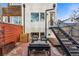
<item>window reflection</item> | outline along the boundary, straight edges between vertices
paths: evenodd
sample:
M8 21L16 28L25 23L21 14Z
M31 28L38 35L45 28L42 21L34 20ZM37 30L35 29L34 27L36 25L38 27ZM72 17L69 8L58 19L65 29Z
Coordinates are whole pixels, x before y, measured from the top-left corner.
M32 22L39 21L39 13L31 13L31 20Z

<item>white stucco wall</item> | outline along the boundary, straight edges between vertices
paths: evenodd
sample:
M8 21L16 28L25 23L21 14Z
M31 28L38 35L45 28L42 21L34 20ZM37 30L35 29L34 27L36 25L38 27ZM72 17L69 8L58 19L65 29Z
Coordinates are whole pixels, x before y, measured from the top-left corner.
M43 12L45 13L45 10L50 9L54 8L53 7L53 3L25 3L25 30L26 33L37 32L45 32L45 20L43 21L35 22L31 22L31 12L40 12L38 13ZM24 13L23 8L23 4L21 4L22 7L22 25L24 25L23 23L24 23L23 19L24 20L23 16L24 18L24 14L23 13ZM50 18L50 12L52 12L51 10L49 13L48 11L47 19L49 23ZM50 32L50 36L47 37L53 37L52 34L53 33L49 30L47 31L48 35ZM10 4L13 5L21 5L19 4ZM54 21L55 21L55 20L54 19ZM48 27L48 26L47 25L47 27Z
M25 6L25 32L29 33L32 32L44 32L45 30L44 31L45 27L45 21L33 22L31 22L31 12L45 12L46 9L50 9L53 8L53 4L49 3L26 3Z

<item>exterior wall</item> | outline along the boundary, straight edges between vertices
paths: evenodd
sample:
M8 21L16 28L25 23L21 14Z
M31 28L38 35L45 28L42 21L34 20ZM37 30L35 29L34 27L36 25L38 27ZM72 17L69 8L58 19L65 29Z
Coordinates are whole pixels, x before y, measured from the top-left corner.
M10 17L10 21L12 22L9 23L13 24L17 24L18 26L18 24L23 25L23 7L22 3L9 3L9 6L13 6L20 5L21 7L22 12L21 10L21 12L22 16L19 16L13 17L14 16ZM17 19L19 20L16 22L19 22L20 19L22 21L19 23L16 23L12 20Z
M16 43L20 35L23 32L23 27L19 25L18 26L13 24L7 24L7 23L0 23L0 30L3 31L3 32L0 32L0 46L3 46L10 43ZM3 33L4 32L4 33ZM4 37L3 37L4 36Z
M44 12L44 14L46 9L50 9L53 8L53 4L47 3L28 3L26 4L25 5L25 32L29 33L34 32L44 32L45 30L45 20L43 21L35 22L31 22L31 12ZM48 18L49 18L49 17L48 16Z
M38 32L45 32L45 21L46 20L42 21L31 22L31 12L40 12L38 13L43 12L45 13L45 10L50 9L54 8L53 7L53 3L25 3L25 33ZM13 3L9 5L21 5L22 7L22 25L24 25L24 16L23 12L24 14L23 8L23 4L17 4ZM50 12L48 12L47 19L47 25L48 23L50 19ZM52 34L53 33L49 30L47 30L47 33L50 34L50 37L48 38L53 37ZM51 12L52 12L52 11L51 10ZM55 20L54 19L54 21L55 21ZM48 27L49 26L47 26L47 27Z

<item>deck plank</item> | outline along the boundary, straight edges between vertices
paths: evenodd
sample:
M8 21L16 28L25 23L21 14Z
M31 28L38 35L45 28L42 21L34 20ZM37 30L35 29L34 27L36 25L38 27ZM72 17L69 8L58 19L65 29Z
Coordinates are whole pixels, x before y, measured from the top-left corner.
M6 55L8 56L27 56L28 55L27 51L28 53L28 43L23 43L19 45L10 52ZM50 44L51 48L51 56L61 56L61 55L57 49ZM40 55L44 56L41 54L42 55L39 54L35 56L40 56L38 55L42 56Z

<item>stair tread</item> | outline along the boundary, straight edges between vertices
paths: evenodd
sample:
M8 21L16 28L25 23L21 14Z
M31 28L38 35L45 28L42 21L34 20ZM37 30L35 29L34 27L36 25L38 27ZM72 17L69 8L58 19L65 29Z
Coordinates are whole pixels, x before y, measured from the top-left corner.
M74 50L72 51L68 51L71 53L79 53L79 50Z
M65 44L65 46L70 47L77 47L79 45L69 44Z
M67 42L71 42L67 39L63 39L60 41Z
M64 45L68 44L72 44L72 42L63 42L63 44L66 44Z
M79 56L79 53L71 53L72 56Z
M75 47L68 47L66 46L69 51L71 52L75 52L79 51L79 49L78 48L74 46Z
M79 52L79 49L77 48L75 49L71 49L68 51L73 52Z

